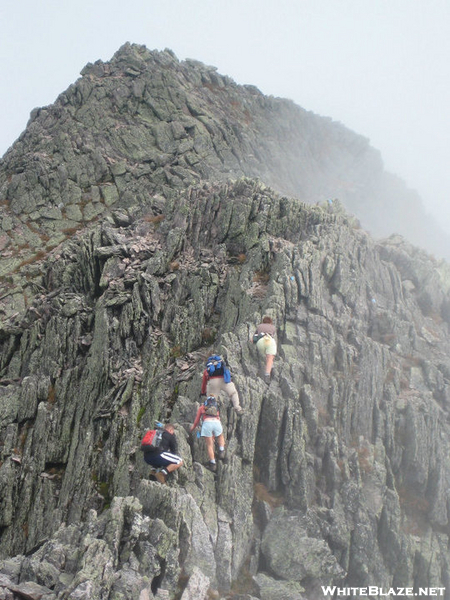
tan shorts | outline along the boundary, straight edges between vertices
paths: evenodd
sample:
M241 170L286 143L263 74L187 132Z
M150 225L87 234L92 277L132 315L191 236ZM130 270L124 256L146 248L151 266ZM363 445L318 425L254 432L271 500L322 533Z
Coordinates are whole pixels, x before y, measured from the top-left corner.
M229 397L232 404L234 408L238 408L240 405L239 396L236 388L234 382L225 383L223 377L213 377L208 380L207 385L207 394L217 396L218 398L221 391L225 392Z

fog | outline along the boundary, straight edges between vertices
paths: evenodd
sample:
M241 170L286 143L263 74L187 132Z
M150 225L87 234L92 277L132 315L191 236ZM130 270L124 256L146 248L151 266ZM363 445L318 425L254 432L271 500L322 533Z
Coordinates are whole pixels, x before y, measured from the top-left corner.
M146 45L150 49L171 48L179 59L193 58L217 67L220 73L228 75L238 83L255 85L265 94L289 98L301 107L340 122L370 140L371 145L380 150L386 169L396 174L421 195L425 207L450 234L450 122L447 115L450 98L449 58L450 54L450 2L443 0L251 0L129 0L125 3L114 0L81 1L65 5L55 0L22 1L3 0L0 10L0 60L2 75L0 94L0 156L4 153L25 128L32 108L49 104L76 79L86 63L110 59L116 50L127 41Z

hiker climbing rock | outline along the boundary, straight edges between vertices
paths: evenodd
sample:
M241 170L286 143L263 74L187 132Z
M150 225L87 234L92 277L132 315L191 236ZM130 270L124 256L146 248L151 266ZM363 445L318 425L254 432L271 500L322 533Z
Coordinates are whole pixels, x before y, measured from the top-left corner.
M217 399L221 391L225 392L228 396L236 413L240 416L244 411L240 404L238 392L235 385L231 380L231 375L229 367L224 358L218 355L212 355L207 359L202 381L201 395L215 396Z
M157 422L157 429L148 431L142 440L141 447L144 453L144 461L156 469L154 475L160 483L166 483L166 479L168 474L180 468L183 464L181 457L177 455L178 449L178 445L173 424L167 424L164 426Z
M218 401L215 396L211 395L199 406L193 425L190 430L192 433L201 421L201 431L200 435L205 438L206 445L209 461L206 467L215 473L217 466L215 458L214 445L216 439L219 447L218 458L223 460L225 456L225 444L222 425L220 419L220 414Z
M260 356L265 359L265 371L264 378L267 383L270 383L272 369L275 356L277 352L276 335L276 328L270 316L264 316L261 324L257 326L253 339Z

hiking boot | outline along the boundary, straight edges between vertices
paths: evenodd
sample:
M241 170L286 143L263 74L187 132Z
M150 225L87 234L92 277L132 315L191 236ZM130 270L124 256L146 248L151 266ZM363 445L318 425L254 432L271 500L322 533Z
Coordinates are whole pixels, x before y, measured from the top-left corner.
M243 408L239 406L234 409L237 415L239 416L243 414L244 413L244 409Z
M205 466L207 469L213 472L216 472L217 470L217 464L215 463L208 462Z
M264 376L264 379L265 383L269 385L271 380L271 375L266 373Z
M155 473L155 476L158 482L165 484L166 482L166 475L163 471L159 471Z
M225 456L225 450L221 451L219 451L218 454L218 459L223 460L224 460Z

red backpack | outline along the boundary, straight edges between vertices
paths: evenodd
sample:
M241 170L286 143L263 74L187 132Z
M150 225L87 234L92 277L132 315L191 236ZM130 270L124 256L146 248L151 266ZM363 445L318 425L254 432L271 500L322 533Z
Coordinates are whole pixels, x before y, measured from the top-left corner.
M163 429L160 428L147 431L143 438L141 442L141 450L146 451L154 451L160 446L163 432Z

